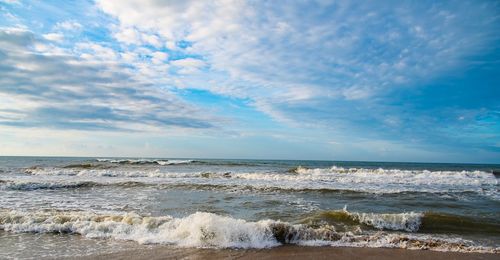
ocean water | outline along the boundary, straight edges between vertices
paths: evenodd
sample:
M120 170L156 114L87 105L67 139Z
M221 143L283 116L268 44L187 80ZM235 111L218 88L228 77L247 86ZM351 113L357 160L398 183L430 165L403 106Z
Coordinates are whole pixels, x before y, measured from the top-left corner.
M178 159L0 157L0 258L38 258L101 254L136 248L142 249L165 244L178 247L229 248L266 248L289 244L312 246L392 247L398 248L469 252L500 252L500 224L499 165L397 163L367 162Z

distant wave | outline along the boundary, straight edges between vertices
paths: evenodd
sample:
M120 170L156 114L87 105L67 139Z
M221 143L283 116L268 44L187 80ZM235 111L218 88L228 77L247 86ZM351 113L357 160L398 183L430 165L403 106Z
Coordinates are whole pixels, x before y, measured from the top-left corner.
M120 164L142 165L147 164L167 165L188 164L194 162L193 160L167 160L147 159L95 159L99 162L106 162Z
M495 176L499 174L495 169L490 172L475 170L471 171L463 170L458 171L452 170L427 170L423 169L415 170L403 169L391 168L387 169L383 168L361 168L351 167L349 168L334 166L327 168L310 168L302 166L298 166L291 168L286 172L291 173L307 175L314 175L337 174L363 174L386 175L397 176L402 174L407 175L429 174L440 175L461 174L466 175L470 177L474 177L481 173L484 173L489 176Z
M9 190L29 191L42 190L71 189L77 189L105 187L138 187L153 186L157 189L175 189L202 190L225 191L237 191L246 192L251 191L255 192L259 191L268 192L309 192L332 193L375 193L370 191L345 189L321 189L309 188L285 187L276 187L265 185L258 186L254 185L234 184L227 183L227 184L178 182L172 183L162 183L157 181L137 180L135 177L134 180L128 181L51 181L28 181L0 180L0 189ZM416 191L412 192L402 191L377 191L376 193L384 194L385 193L425 193L430 191ZM475 193L471 191L465 191L462 193ZM445 192L436 192L439 194L448 194ZM202 174L206 176L203 172Z
M312 227L302 224L294 224L272 220L262 220L255 222L204 212L198 212L182 218L175 218L170 216L148 217L138 215L134 213L112 214L100 214L89 212L43 211L27 212L19 211L0 211L0 229L9 232L60 233L79 234L88 238L106 238L135 241L142 244L170 244L183 247L222 248L266 248L273 247L283 244L297 244L313 246L331 245L336 246L379 247L389 247L413 249L426 249L442 251L477 252L498 253L500 249L480 246L466 240L407 233L386 233L338 232L331 226Z
M47 181L38 182L30 181L20 181L4 180L0 180L0 189L9 190L29 191L38 190L48 190L71 189L75 189L97 187L107 186L126 187L141 186L148 185L145 183L129 181L121 182L102 183L91 181L83 181L69 182L55 181L51 182Z
M48 189L52 190L53 189L68 189L83 188L97 186L101 184L89 181L77 182L68 183L48 182L24 182L4 181L0 181L0 189L20 190L27 191L31 190Z
M49 167L45 168L41 167L36 167L34 168L28 168L24 170L24 173L31 175L40 176L70 176L93 177L118 177L137 178L141 177L160 178L179 178L196 177L200 177L200 173L185 173L163 172L158 169L103 169L99 168L93 169L67 168L53 168Z
M117 166L99 164L89 163L78 163L80 164L75 164L65 165L60 168L67 169L110 169L115 167ZM41 168L36 166L35 167L31 167L30 169L34 169Z
M214 185L227 186L235 188L249 187L262 190L315 191L322 192L341 191L362 192L383 194L392 193L435 193L439 194L454 193L475 193L496 200L500 200L500 195L498 191L498 179L492 173L481 171L438 171L418 170L343 168L334 167L309 169L302 167L296 168L287 172L230 172L226 171L216 172L171 172L167 169L142 167L134 168L88 168L32 167L24 170L26 174L38 176L75 176L87 178L100 179L105 183L107 178L125 178L148 183L153 182L158 184L171 183L180 183L198 185Z
M258 162L239 161L225 160L193 160L187 159L189 160L169 159L115 159L103 158L99 158L95 160L98 162L104 162L116 164L129 165L145 165L149 164L156 165L181 165L192 164L199 165L222 166L255 166L259 165L264 164L268 165L270 163Z
M491 172L477 171L439 171L417 170L384 169L348 168L334 167L328 168L318 168L310 169L303 167L299 167L291 169L286 173L273 172L263 173L237 173L231 174L232 178L247 180L252 184L258 183L271 187L276 187L288 189L307 190L343 190L360 191L374 193L428 192L426 193L474 192L496 200L500 200L498 189L498 180Z

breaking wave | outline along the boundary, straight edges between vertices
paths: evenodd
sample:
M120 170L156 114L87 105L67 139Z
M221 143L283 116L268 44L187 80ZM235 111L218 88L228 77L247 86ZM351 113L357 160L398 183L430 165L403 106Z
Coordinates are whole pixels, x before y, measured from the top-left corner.
M376 181L378 181L382 179L387 181L387 176L400 182L404 180L426 184L438 180L442 182L445 181L452 184L456 183L471 182L479 184L485 183L490 184L497 184L494 173L475 170L477 171L441 171L419 170L388 169L380 168L375 169L367 168L348 168L333 166L330 168L314 168L310 169L302 166L298 166L287 171L296 174L289 177L298 179L309 178L313 179L330 178L340 178L355 182L357 179L361 178Z
M468 217L441 213L427 212L385 213L372 213L350 212L345 208L342 210L322 211L313 214L303 219L300 223L306 223L310 225L318 225L318 223L324 223L337 226L342 225L347 225L351 226L360 225L373 228L380 230L388 230L425 233L460 234L470 233L481 234L491 234L500 235L500 222L489 219L476 219Z
M253 162L234 160L192 160L188 159L184 160L178 159L117 159L101 158L96 159L97 162L119 164L129 164L133 165L135 164L139 164L177 165L194 164L199 165L222 166L249 166L270 165L276 162L271 162L263 161Z
M177 178L198 177L201 175L195 172L193 173L179 173L163 172L159 169L86 169L64 168L50 168L34 167L32 168L28 168L24 170L24 173L32 175L47 176L69 176L92 177L122 177L135 178L139 177L162 178Z
M342 212L342 214L346 214L351 219L360 223L374 227L381 230L399 230L411 232L415 232L418 231L421 225L424 214L422 213L413 213L415 212L393 214L387 213L382 214L372 213L366 213L350 212L345 209Z
M89 181L75 182L70 183L48 182L26 182L4 181L0 181L0 189L20 190L27 191L31 190L48 189L50 190L55 189L66 189L83 188L88 187L99 186L100 184L93 182Z
M188 164L194 162L193 160L168 160L148 159L95 159L99 162L106 162L120 164L124 164L141 165L148 164L167 165Z
M421 226L424 213L417 213L413 212L403 213L366 213L350 212L345 208L341 210L323 211L307 217L300 222L311 225L326 224L338 226L340 225L357 226L361 225L364 227L368 227L380 230L388 230L412 232L417 232Z
M285 244L349 246L376 247L388 247L414 249L426 249L442 251L481 252L489 252L498 253L500 249L496 248L479 246L470 241L459 239L430 237L426 235L377 232L366 233L358 232L337 232L333 226L325 225L318 227L312 227L302 224L293 224L285 222L272 220L263 220L254 222L203 212L198 212L182 218L176 218L169 216L152 217L139 215L134 213L114 214L100 214L88 212L42 211L33 212L11 211L0 211L0 229L10 232L61 233L79 234L88 238L108 238L135 241L142 244L169 244L184 247L219 248L268 248Z
M307 189L324 189L364 191L368 192L379 193L422 192L478 192L494 199L500 199L499 195L497 191L498 185L498 180L493 173L481 171L440 171L418 170L386 169L346 168L334 166L330 168L318 168L310 169L303 167L298 167L290 169L287 173L255 173L233 174L234 178L256 181L264 181L268 183L278 183L282 186L288 185L290 188Z
M115 167L113 166L100 164L86 163L82 163L78 164L74 164L66 165L60 168L67 169L109 169ZM29 169L36 169L41 167L33 167Z
M67 189L71 189L88 188L106 186L115 186L126 187L141 186L148 185L145 183L128 181L124 182L102 183L91 181L62 182L48 182L50 181L44 182L20 181L4 180L0 180L0 189L7 190L31 191L34 190L46 190Z
M25 169L24 173L32 175L43 176L111 177L130 178L142 178L142 182L169 183L181 183L197 185L206 185L215 184L221 186L228 186L240 188L245 187L251 187L255 189L301 191L347 191L386 194L391 193L467 193L472 192L496 200L500 200L500 195L498 191L498 179L493 173L481 171L439 171L388 169L344 168L335 166L330 168L321 168L309 169L302 167L293 168L286 172L271 171L267 172L172 172L158 166L154 168L146 167L93 168L77 167L34 167Z

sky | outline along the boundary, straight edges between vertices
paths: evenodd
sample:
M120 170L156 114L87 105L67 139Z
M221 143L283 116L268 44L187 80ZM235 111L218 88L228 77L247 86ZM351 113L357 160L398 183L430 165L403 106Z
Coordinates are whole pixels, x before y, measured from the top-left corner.
M50 0L46 1L0 0L0 155L77 156L111 156L193 158L311 159L328 160L438 162L500 163L500 1L330 1L326 0L266 1L109 0L83 1Z

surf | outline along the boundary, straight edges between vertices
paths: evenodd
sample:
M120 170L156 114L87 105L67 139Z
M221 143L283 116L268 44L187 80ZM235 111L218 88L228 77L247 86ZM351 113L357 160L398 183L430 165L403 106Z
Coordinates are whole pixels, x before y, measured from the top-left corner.
M391 247L413 249L425 249L443 251L476 252L499 252L499 248L479 246L467 240L440 238L410 234L346 232L338 232L331 226L312 227L302 224L294 224L270 219L255 221L250 221L204 212L197 212L185 217L177 218L169 216L142 216L132 212L119 214L115 213L101 214L92 212L42 211L27 212L11 210L13 211L0 211L0 229L8 232L21 233L45 233L78 234L87 238L98 239L106 239L129 240L144 244L167 244L182 247L215 248L268 248L288 244L315 246L331 245L336 246Z

